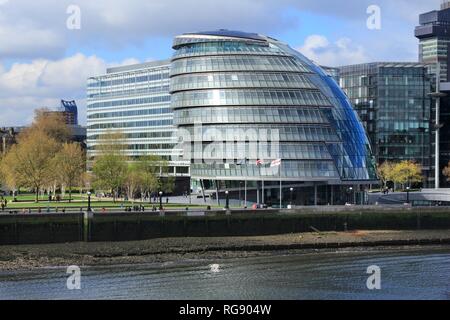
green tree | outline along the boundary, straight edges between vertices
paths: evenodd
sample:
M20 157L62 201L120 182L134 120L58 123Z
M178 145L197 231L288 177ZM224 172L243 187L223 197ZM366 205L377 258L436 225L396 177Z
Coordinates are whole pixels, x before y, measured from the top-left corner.
M128 159L125 155L124 150L126 143L125 135L121 132L115 131L117 132L110 131L100 136L97 144L95 147L96 154L94 158L94 163L92 168L93 176L93 185L96 189L109 190L113 195L114 203L120 190L125 184L128 172Z
M128 166L125 181L125 185L127 193L128 198L134 200L136 192L141 188L144 181L145 177L142 171L137 163L130 163Z
M56 140L49 136L43 130L28 130L19 135L17 144L12 146L6 155L3 159L0 167L7 183L11 187L17 187L21 186L34 189L37 203L39 200L39 193L43 186L47 185L55 176L55 171L53 165L54 156L58 151L60 146Z
M107 190L111 191L113 195L113 200L115 203L117 195L120 189L124 184L126 180L127 174L127 164L126 159L124 156L117 154L103 154L95 160L92 171L94 175L94 185L96 189Z
M78 143L64 143L60 151L56 155L54 159L54 167L57 173L57 177L60 182L64 185L68 187L69 191L69 203L72 199L72 187L82 182L82 177L85 170L85 155L82 149Z
M140 158L136 163L137 169L140 173L142 177L140 188L142 194L150 193L159 191L161 187L161 173L165 167L169 164L159 156L155 155L148 155Z

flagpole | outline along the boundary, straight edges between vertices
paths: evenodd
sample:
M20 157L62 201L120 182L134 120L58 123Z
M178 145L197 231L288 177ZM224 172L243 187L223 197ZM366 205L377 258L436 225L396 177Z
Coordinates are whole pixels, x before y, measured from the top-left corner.
M247 205L247 180L245 180L244 190L245 196L244 195L245 200L243 201L245 201L244 206L246 209Z
M282 207L282 187L281 172L281 161L279 167L279 171L280 187L280 210Z
M262 195L261 197L262 201L263 206L265 202L264 191L264 178L262 181Z

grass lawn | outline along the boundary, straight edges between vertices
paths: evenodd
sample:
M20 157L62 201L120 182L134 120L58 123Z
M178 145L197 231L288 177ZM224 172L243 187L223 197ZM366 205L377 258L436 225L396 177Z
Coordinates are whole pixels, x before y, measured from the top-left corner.
M27 195L20 195L16 197L19 202L34 202L35 200L35 195L29 194L25 194ZM82 196L78 194L73 194L72 197L73 200L81 200L86 199L86 196L84 195ZM48 201L48 196L39 196L39 201ZM12 202L13 198L12 196L5 196L2 198L5 198L9 201L7 202ZM66 196L65 195L64 200L69 200L69 196L67 193Z
M47 207L54 208L60 208L58 209L66 208L76 210L74 209L81 208L86 209L88 205L87 197L86 195L74 194L72 196L72 202L68 201L69 197L67 193L62 201L58 202L54 201L48 203L48 196L40 197L39 196L40 202L36 203L35 200L35 195L31 194L24 194L16 197L18 202L13 202L13 197L9 196L4 196L8 201L7 208L4 210L19 209L35 209L40 208L44 211ZM91 199L91 207L98 209L104 207L109 209L114 208L131 207L135 205L144 205L145 208L150 209L154 206L159 207L159 201L156 203L140 202L122 201L118 200L114 203L111 199L104 200L93 197ZM193 205L174 203L165 204L165 199L163 199L163 207L169 209L183 209L187 207L192 208L205 208L206 210L207 205L191 204ZM220 208L223 206L211 205L212 208Z
M48 206L52 208L58 207L59 208L78 208L82 207L86 208L88 205L87 201L67 202L58 202L60 203L53 202L49 203L45 201L37 203L33 202L24 203L16 202L17 203L9 202L7 208L10 209L35 208L47 208ZM130 202L117 202L115 203L111 201L91 201L91 207L98 208L106 207L109 208L119 208L123 203L123 207L143 204L147 208L155 206L159 208L159 204L154 204L135 202L134 204ZM207 207L204 205L192 205L174 204L170 204L163 203L163 207L168 208L184 208L187 206L191 208L198 208Z

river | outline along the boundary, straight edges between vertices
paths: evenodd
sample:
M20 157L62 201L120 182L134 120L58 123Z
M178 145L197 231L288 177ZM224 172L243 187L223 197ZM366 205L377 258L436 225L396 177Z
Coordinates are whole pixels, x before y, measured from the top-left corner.
M12 271L0 272L0 299L251 299L450 299L450 247L417 247L404 249L357 249L333 251L321 251L305 253L279 254L255 258L224 259L212 261L196 260L156 264L97 267L81 267L80 290L68 290L66 286L67 277L66 268L59 267L38 269L30 271ZM368 276L367 267L377 265L381 271L381 290L368 290L366 284Z

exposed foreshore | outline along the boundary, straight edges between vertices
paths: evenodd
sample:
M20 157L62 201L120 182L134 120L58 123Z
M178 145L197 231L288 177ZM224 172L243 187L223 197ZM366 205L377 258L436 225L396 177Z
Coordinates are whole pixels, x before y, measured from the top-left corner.
M113 265L143 263L153 263L197 259L205 259L212 260L222 258L234 258L267 255L277 252L282 253L296 253L319 249L353 248L428 245L446 245L450 246L450 230L421 230L419 231L367 231L302 233L268 236L240 237L201 237L156 239L137 241L115 242L97 242L91 243L81 242L61 244L20 245L0 246L0 271L11 270L23 270L36 268L73 265L84 266Z

